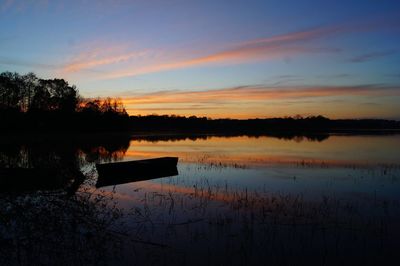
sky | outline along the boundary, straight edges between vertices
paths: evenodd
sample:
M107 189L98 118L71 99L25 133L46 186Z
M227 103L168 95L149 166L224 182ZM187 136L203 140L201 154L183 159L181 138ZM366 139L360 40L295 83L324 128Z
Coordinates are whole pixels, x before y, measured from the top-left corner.
M87 98L120 97L130 115L163 114L192 115L216 118L263 118L272 117L322 115L332 118L383 118L400 120L400 0L359 0L337 1L311 0L116 0L0 0L0 71L15 71L21 74L33 72L42 78L62 78L77 86L81 95Z

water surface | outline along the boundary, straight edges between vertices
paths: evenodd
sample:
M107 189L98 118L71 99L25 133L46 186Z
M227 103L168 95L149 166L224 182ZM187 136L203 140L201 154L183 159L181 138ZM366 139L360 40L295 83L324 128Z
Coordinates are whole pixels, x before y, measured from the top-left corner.
M103 264L120 264L173 265L259 265L268 262L273 265L294 265L299 264L336 265L340 263L360 265L375 265L397 257L397 249L400 243L400 135L359 136L343 135L333 135L322 137L281 137L261 136L257 137L239 136L224 137L212 136L136 136L105 141L73 141L66 145L2 144L1 163L5 164L38 165L56 163L71 176L76 176L75 168L83 172L85 176L66 179L64 183L68 189L53 191L38 190L8 193L1 200L13 203L0 211L15 223L23 223L15 211L35 202L35 209L47 214L46 223L60 222L60 214L53 216L48 212L63 213L61 208L68 208L61 232L53 231L40 227L43 221L36 217L25 226L36 228L34 248L23 241L27 237L22 225L12 227L16 234L2 232L4 241L24 242L23 254L13 253L21 262L26 262L40 243L45 247L50 238L55 245L42 255L42 262L54 259L55 246L63 247L57 256L85 264L80 257L86 257L89 263L95 264L100 257ZM163 156L179 156L178 175L174 176L96 188L97 173L95 163L151 158ZM1 229L10 228L10 224L3 223ZM65 234L65 239L57 239L60 233ZM27 214L38 217L36 211ZM3 244L11 250L11 245Z
M132 140L122 160L131 160L164 156L178 156L180 160L178 166L179 176L170 177L103 188L105 192L112 192L118 203L126 209L131 208L148 218L141 226L151 231L145 233L146 241L163 244L171 248L167 253L168 260L173 258L178 262L191 264L205 259L224 264L257 264L267 259L277 264L293 264L292 258L302 258L304 263L310 260L318 264L333 264L345 260L361 264L377 262L385 256L394 255L394 244L399 243L395 236L399 236L400 164L399 135L383 136L343 136L337 135L321 141L299 137L292 139L281 139L273 137L208 137L204 139L193 139L153 141ZM161 263L165 258L165 252L158 255Z

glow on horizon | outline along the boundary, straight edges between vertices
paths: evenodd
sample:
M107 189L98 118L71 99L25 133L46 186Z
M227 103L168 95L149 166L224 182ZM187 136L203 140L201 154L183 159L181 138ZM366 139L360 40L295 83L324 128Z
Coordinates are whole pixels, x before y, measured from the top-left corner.
M400 90L396 87L366 86L340 86L292 87L244 86L240 87L197 91L161 91L148 94L137 94L130 97L126 96L122 99L130 114L172 114L185 115L190 114L215 118L235 118L280 117L300 114L305 116L311 115L316 111L315 106L324 105L324 109L318 113L334 118L346 118L368 114L372 117L377 115L385 116L386 109L378 104L371 104L379 98L400 98ZM356 105L357 109L351 110Z
M172 0L167 3L158 0L150 1L102 0L91 3L83 0L53 1L0 0L0 71L35 72L39 77L50 78L61 77L76 85L82 96L91 98L108 96L121 98L130 114L168 114L205 116L215 118L247 118L321 114L333 118L381 118L400 119L400 51L398 47L400 40L400 2L394 1L360 3L355 0L340 4L329 1L296 1L292 0L214 1L192 1Z

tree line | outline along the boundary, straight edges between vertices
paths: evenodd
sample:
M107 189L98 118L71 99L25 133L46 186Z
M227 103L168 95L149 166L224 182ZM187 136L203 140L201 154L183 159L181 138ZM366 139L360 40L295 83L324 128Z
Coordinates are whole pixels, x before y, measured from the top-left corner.
M313 138L315 134L322 134L335 132L360 133L367 133L394 132L400 130L400 121L379 119L330 119L321 115L304 117L298 115L294 117L275 118L239 119L210 119L206 117L200 117L192 116L188 117L172 115L149 115L145 116L130 116L131 125L137 125L134 130L155 132L162 131L182 132L193 133L207 133L224 134L239 135L243 134L256 136L259 135L274 135L278 137L287 137L289 138L300 135L307 136Z
M125 127L129 117L121 101L117 99L105 98L107 99L86 99L80 96L76 86L71 85L63 79L43 79L39 78L33 73L22 75L10 72L4 72L0 74L0 117L2 121L0 128L4 130L20 129L41 130L87 130L121 128Z

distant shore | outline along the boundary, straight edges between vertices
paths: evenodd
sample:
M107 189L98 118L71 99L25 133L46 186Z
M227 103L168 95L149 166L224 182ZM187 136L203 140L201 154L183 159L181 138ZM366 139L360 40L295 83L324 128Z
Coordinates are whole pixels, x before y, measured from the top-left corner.
M320 131L302 131L288 130L284 131L280 130L273 130L261 133L247 133L233 132L229 133L217 132L196 132L163 130L153 131L132 131L98 132L35 132L19 131L11 133L0 132L0 145L8 145L14 143L58 143L60 142L73 144L82 143L88 144L97 143L129 142L131 140L156 141L167 141L190 140L207 139L213 137L225 137L225 138L246 136L247 137L268 137L291 140L301 138L310 141L323 141L333 136L371 136L394 135L400 135L400 129L358 129L354 130L348 129L340 129L342 130Z
M90 114L79 112L72 113L48 112L38 113L19 113L12 118L0 116L2 122L0 126L2 134L29 134L33 133L44 134L64 133L73 134L85 133L96 134L100 133L109 134L121 133L126 134L164 134L174 133L183 134L218 134L235 135L242 134L251 135L274 134L316 134L339 133L387 133L400 131L400 121L379 119L331 119L321 116L315 116L303 118L277 118L240 120L236 119L211 119L204 117L160 116L156 115L144 116L134 116L122 115L118 113Z

